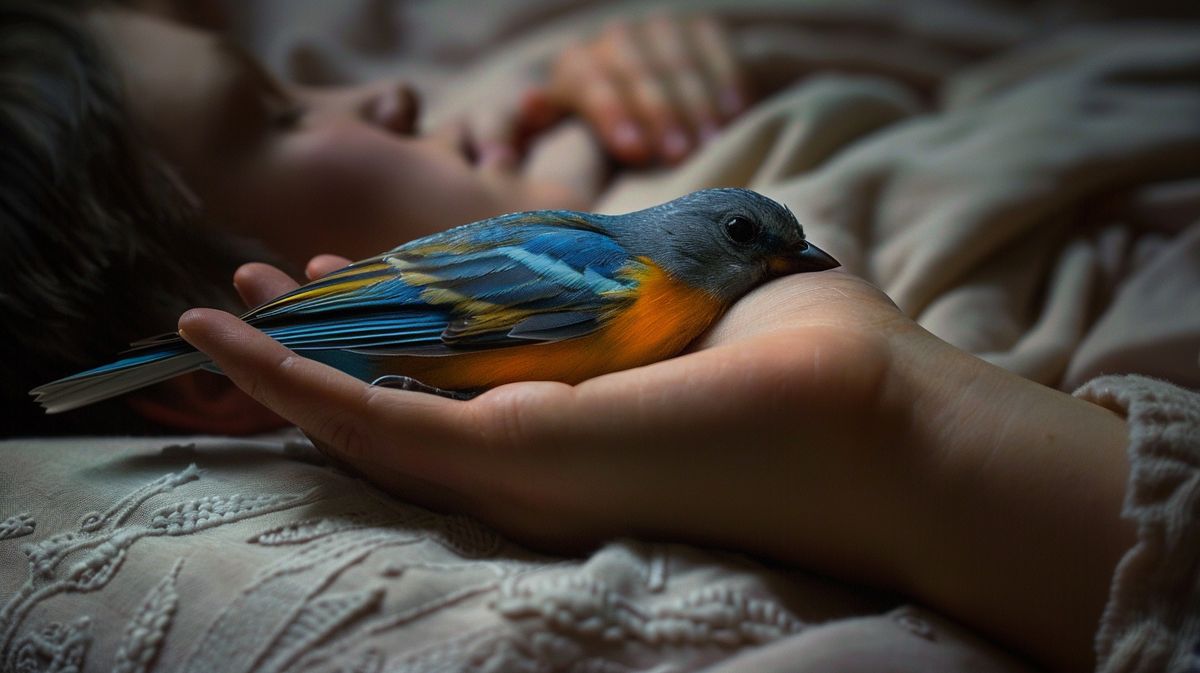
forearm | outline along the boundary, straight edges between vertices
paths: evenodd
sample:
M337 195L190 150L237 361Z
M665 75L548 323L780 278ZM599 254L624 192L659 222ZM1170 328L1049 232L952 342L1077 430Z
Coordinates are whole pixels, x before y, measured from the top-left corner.
M1013 375L932 339L918 346L939 352L899 362L943 362L935 371L899 368L897 375L911 380L912 389L922 391L914 402L914 442L926 448L930 481L913 492L925 494L917 509L925 513L925 521L915 522L909 590L927 602L1032 655L1055 670L1086 670L1092 666L1092 641L1118 559L1134 542L1133 526L1119 518L1128 470L1124 450L1127 440L1125 421L1107 410Z
M651 472L661 489L634 489L659 496L657 501L635 503L643 524L657 522L661 528L638 532L658 536L674 534L757 553L848 579L902 591L1057 670L1090 670L1092 643L1119 556L1133 545L1133 528L1119 517L1127 477L1125 421L1110 411L1005 372L910 326L880 326L891 345L887 359L865 357L881 350L853 343L865 337L842 330L837 339L817 340L811 330L792 338L778 334L776 364L753 376L807 381L804 395L777 384L770 395L731 394L731 399L789 400L790 408L765 409L724 445L727 453L755 443L759 450L746 453L746 464L705 476L703 468L715 460L696 452L720 443L700 416L676 430L682 434L694 428L691 460L681 452L673 465ZM841 389L865 389L870 380L880 381L878 398L862 398L857 405L825 404L826 399L848 399ZM680 494L702 483L709 496ZM771 352L766 342L755 338L757 353ZM786 419L791 430L784 431L771 421Z

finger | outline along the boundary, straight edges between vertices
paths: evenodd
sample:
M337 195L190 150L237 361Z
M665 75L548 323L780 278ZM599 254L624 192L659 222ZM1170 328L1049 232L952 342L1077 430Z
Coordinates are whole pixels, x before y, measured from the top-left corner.
M574 109L587 120L609 152L619 161L636 165L649 161L655 154L646 133L623 96L617 82L606 68L602 67L599 56L593 51L581 45L574 45L566 49L555 64L551 94L560 105Z
M645 25L646 43L662 81L669 84L678 114L683 120L694 138L699 137L706 138L715 135L719 121L717 93L706 73L706 66L698 60L685 30L677 20L668 16L656 16Z
M243 265L236 270L233 279L234 286L242 300L249 307L256 307L297 287L298 283L285 273L274 266L262 263L249 263Z
M606 76L615 82L644 132L648 135L648 143L656 157L672 162L684 157L691 147L688 129L680 115L664 74L657 70L642 44L646 36L625 24L619 23L609 27L601 37L599 51Z
M744 74L738 65L732 41L722 24L711 16L699 16L690 21L690 31L697 54L712 82L711 88L716 92L717 109L723 120L727 120L745 110L750 99L750 95Z
M656 74L650 73L643 73L628 84L629 96L643 127L647 129L658 156L670 163L683 159L692 147L687 125L677 109L667 82Z
M318 279L333 272L343 268L351 264L349 259L337 255L327 254L314 256L306 265L305 274L310 281Z
M229 314L211 309L193 309L180 316L179 333L184 339L210 357L236 385L260 403L334 449L347 461L378 460L378 453L394 449L401 441L406 447L419 446L455 447L464 441L462 415L452 406L461 403L430 395L377 388L326 365L301 357L266 335ZM405 455L416 461L415 451L387 457L397 465L404 465Z

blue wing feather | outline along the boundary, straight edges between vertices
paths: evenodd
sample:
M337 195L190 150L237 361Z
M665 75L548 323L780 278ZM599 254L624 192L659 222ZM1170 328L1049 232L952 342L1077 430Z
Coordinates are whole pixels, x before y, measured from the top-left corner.
M244 318L287 346L299 349L348 349L374 353L437 352L450 353L465 348L482 348L577 337L598 329L613 304L627 300L634 284L626 270L640 264L599 227L579 214L566 211L544 211L538 214L515 214L461 227L398 247L387 254L352 265L248 313Z
M446 324L445 315L412 313L406 315L346 316L265 329L264 332L291 348L303 350L338 348L362 348L383 345L427 345L437 343Z

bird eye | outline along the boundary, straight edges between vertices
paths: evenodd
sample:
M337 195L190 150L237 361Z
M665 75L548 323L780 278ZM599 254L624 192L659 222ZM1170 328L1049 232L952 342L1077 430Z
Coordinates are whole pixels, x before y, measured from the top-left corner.
M740 216L734 216L727 221L724 226L725 233L731 241L740 244L744 244L749 243L756 239L759 233L759 225L754 221L748 218Z

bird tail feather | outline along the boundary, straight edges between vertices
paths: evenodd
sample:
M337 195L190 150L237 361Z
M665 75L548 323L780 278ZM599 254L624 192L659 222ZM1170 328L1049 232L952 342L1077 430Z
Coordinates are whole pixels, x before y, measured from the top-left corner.
M126 393L201 368L210 362L207 356L180 342L147 348L135 349L119 360L39 386L30 392L49 414L64 412Z

